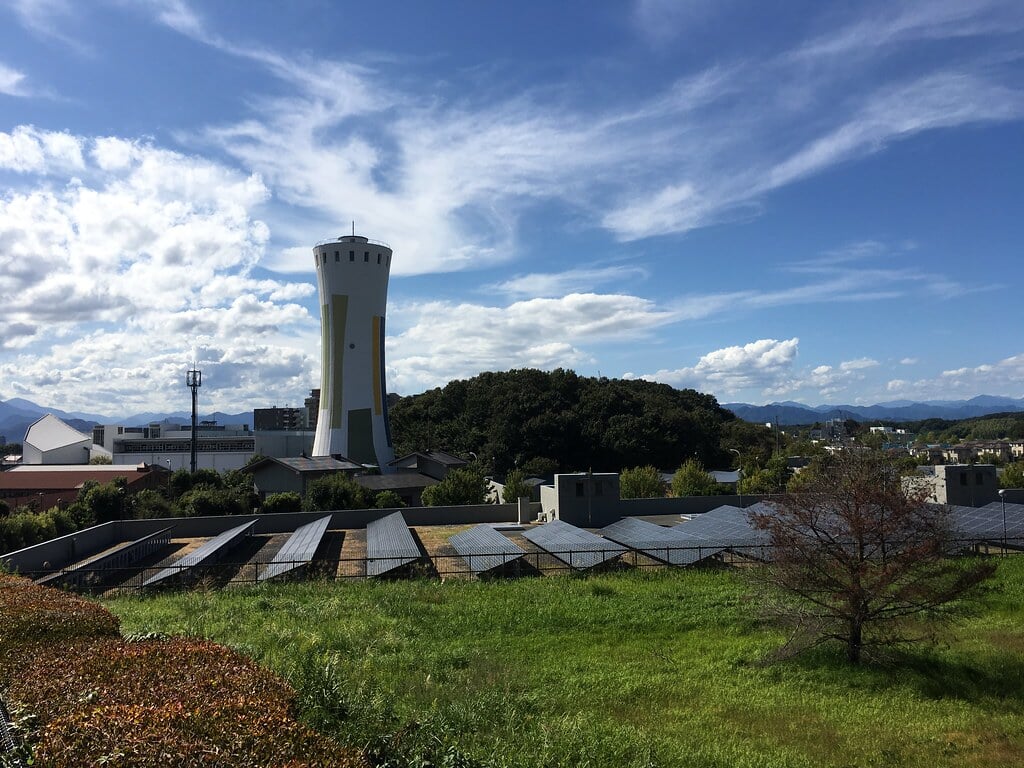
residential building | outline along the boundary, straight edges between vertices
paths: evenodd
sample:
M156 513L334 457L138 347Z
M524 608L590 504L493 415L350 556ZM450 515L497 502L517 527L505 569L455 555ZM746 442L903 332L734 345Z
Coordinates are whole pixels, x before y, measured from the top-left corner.
M955 464L918 467L917 474L903 478L904 487L912 489L927 489L929 493L928 499L936 503L975 507L980 507L997 500L999 487L996 466L988 464Z

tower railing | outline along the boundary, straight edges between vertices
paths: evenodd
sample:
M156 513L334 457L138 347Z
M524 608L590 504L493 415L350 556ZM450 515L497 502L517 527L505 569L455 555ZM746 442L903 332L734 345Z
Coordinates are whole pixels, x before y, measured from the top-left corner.
M356 242L365 243L370 245L381 246L393 251L393 249L388 243L360 236L344 235L337 236L339 237L322 240L315 243L314 247L342 242L345 242L345 238L355 237L359 238Z

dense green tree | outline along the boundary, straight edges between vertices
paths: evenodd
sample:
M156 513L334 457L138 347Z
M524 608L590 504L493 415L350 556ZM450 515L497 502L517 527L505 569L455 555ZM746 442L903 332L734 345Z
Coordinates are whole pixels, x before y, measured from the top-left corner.
M185 493L176 501L174 506L176 514L183 517L230 515L250 514L252 510L249 496L232 489L217 488L206 484L200 484Z
M420 496L425 506L448 506L481 504L486 503L489 489L487 482L482 474L470 468L461 468L450 471L443 480L436 484L425 488Z
M690 458L683 462L673 475L671 485L673 496L679 497L692 496L710 496L722 494L723 489L705 469L703 465L697 458Z
M290 513L302 511L302 499L301 495L295 492L282 492L278 493L269 494L263 502L259 511L264 514L279 513Z
M79 495L79 500L87 511L90 518L98 524L115 520L129 519L133 517L132 499L124 487L112 481L107 483L84 486ZM123 484L125 478L121 478Z
M406 505L400 496L394 490L386 490L378 492L374 498L373 507L379 509L391 509L404 508Z
M186 469L180 469L173 472L169 480L170 494L172 498L176 499L188 491L193 487L193 481L191 473Z
M1019 489L1024 488L1024 461L1020 461L1007 465L1000 477L1000 487L1008 489Z
M646 498L665 497L666 485L657 469L650 465L623 469L620 475L620 498Z
M237 488L247 490L253 489L254 484L251 474L237 469L230 469L221 473L221 477L225 487L230 488Z
M369 495L365 489L348 476L339 472L318 478L308 484L303 502L303 509L310 511L323 511L353 509L363 509L369 507Z
M192 488L203 486L218 489L225 487L225 482L223 477L217 470L206 468L201 468L191 475L192 483Z
M154 519L170 517L174 515L173 507L164 494L159 491L149 489L145 489L133 495L132 499L133 505L132 515L136 519Z
M481 468L499 476L517 467L533 476L591 466L609 470L640 464L675 467L683 456L695 455L704 463L728 462L728 456L720 447L722 424L736 420L732 413L720 407L714 397L647 381L581 377L562 368L551 372L523 369L497 373L486 373L398 401L391 410L391 421L398 454L440 447L463 456L472 452L480 457Z
M506 474L502 499L506 503L514 503L521 497L530 497L532 493L531 487L525 482L526 478L525 474L519 470L514 470Z
M739 484L739 491L744 494L766 494L781 493L785 491L792 473L787 464L786 457L776 453L763 467L754 466L749 468L745 468Z
M91 457L89 461L89 465L112 465L112 461L111 457L104 455L97 455Z

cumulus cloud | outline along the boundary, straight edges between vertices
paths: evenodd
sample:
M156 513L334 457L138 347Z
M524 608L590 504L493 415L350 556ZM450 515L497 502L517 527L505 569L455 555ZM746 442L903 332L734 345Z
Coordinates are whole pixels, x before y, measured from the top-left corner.
M896 378L886 383L887 391L918 399L946 399L969 398L981 393L1021 398L1024 394L1024 352L994 362L945 370L933 377L911 380Z
M419 302L392 307L389 312L389 325L399 331L387 339L388 375L389 389L405 393L443 384L454 378L473 376L481 371L523 367L549 368L574 366L594 362L589 344L624 341L641 337L672 320L675 316L647 300L633 296L612 294L570 294L560 298L539 298L514 302L506 307L453 302Z
M762 339L740 346L732 346L710 352L702 356L695 366L670 370L665 369L640 376L626 373L626 378L638 378L724 394L750 389L764 389L777 386L789 377L798 353L799 339L795 337L787 340Z
M825 397L841 392L851 385L865 380L864 371L879 365L877 361L867 358L842 361L836 365L822 364L812 367L797 367L799 339L795 337L787 340L761 339L747 344L727 347L704 354L694 366L675 369L665 369L645 375L626 374L626 378L638 378L711 392L722 398L742 392L755 391L766 397L775 397L792 393L814 391L818 396Z
M78 406L90 408L105 400L122 414L120 399L151 407L181 394L173 391L180 373L194 353L224 381L239 381L241 388L223 394L238 403L260 395L258 384L269 380L257 371L259 356L266 356L267 371L281 370L275 359L298 365L283 381L303 379L299 392L311 383L319 324L299 302L316 292L309 280L287 282L251 276L264 253L270 231L250 213L267 199L268 191L259 175L241 173L212 161L114 137L83 137L22 126L0 136L0 167L28 175L26 184L0 197L0 291L5 296L3 346L21 354L0 364L0 380L7 387L57 405L85 398ZM52 180L33 187L32 180Z

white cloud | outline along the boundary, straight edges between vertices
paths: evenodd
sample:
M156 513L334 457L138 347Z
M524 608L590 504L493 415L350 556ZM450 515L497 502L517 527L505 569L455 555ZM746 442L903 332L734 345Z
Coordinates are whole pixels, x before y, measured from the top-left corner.
M429 302L394 306L389 311L389 327L400 330L387 338L388 382L391 391L408 393L443 384L455 378L472 376L482 371L503 370L514 367L570 367L594 361L588 345L639 338L672 320L674 315L641 298L625 295L572 294L559 298L540 298L515 302L505 307L465 303Z
M30 91L26 86L26 78L25 74L0 63L0 94L22 97L30 95Z
M901 365L914 365L918 363L918 358L910 357L905 357L899 361Z
M765 61L730 63L690 73L652 95L608 108L571 106L561 90L509 92L498 82L481 97L445 98L459 83L432 83L429 97L414 86L399 90L373 69L320 56L314 61L282 55L257 44L242 45L217 34L182 0L149 3L157 21L223 52L252 61L293 86L287 96L255 99L251 117L207 128L200 136L264 177L281 200L314 212L326 235L353 218L371 233L384 233L403 258L395 263L395 274L453 271L512 258L521 210L556 199L623 241L682 232L758 212L766 193L924 131L983 122L1015 121L1024 115L1024 101L1018 91L1000 83L998 67L966 60L956 69L937 69L924 62L900 82L880 82L812 63L827 60L864 33L846 30L830 43L822 40ZM639 26L651 32L674 30L714 9L711 3L643 0L634 8ZM986 18L984 13L964 13L944 7L941 23L928 22L923 13L899 15L881 26L912 40L959 35L957 23ZM274 256L277 269L308 270L308 254L287 246ZM324 194L324 179L342 179L359 194ZM988 22L977 33L996 34L999 26Z
M611 266L605 267L574 269L556 273L534 273L516 276L507 280L488 286L489 290L507 293L515 296L548 297L587 291L605 283L620 283L626 280L647 277L647 272L640 267Z
M790 376L798 352L799 338L792 338L787 340L761 339L742 346L733 346L713 351L702 356L695 366L655 372L637 377L627 373L626 378L638 378L670 384L679 387L690 387L723 395L749 389L764 389L778 386Z
M30 394L46 402L97 410L99 403L123 413L121 400L141 408L159 407L177 396L178 378L194 347L216 379L238 388L204 393L229 405L266 397L265 391L302 392L313 382L319 323L297 302L316 292L308 281L286 282L251 277L251 270L260 263L269 234L267 226L250 214L267 199L268 191L258 176L242 174L211 161L161 149L146 143L109 137L94 139L21 127L0 136L0 165L27 174L29 188L9 190L0 200L0 291L5 296L3 346L21 353L0 363L0 381L16 393ZM46 182L33 189L30 181L63 178L68 179L63 187ZM290 360L298 366L291 373L284 369ZM260 371L260 356L266 356L266 371Z
M42 131L30 126L19 126L9 133L0 131L0 169L7 169L18 173L47 174L67 174L82 170L84 166L80 140L66 132Z
M894 379L887 383L887 391L898 392L907 397L921 400L969 398L981 393L1019 398L1024 397L1024 352L994 362L945 370L935 377L914 380Z
M820 398L835 395L864 380L864 371L877 366L878 362L868 358L843 361L836 365L820 364L813 367L798 368L796 364L799 344L798 337L786 340L762 339L740 346L731 346L702 355L696 365L672 370L665 369L638 377L633 374L626 374L626 378L641 378L711 392L720 398L742 393L759 392L761 396L776 397L793 393L814 391Z

